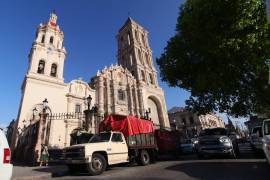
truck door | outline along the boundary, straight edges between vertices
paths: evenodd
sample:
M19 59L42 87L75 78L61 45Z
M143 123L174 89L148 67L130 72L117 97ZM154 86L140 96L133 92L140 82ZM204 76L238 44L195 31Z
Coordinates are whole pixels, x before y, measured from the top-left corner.
M125 140L122 134L123 133L113 133L111 140L111 150L109 154L108 154L112 163L116 163L127 162L128 160L128 148Z

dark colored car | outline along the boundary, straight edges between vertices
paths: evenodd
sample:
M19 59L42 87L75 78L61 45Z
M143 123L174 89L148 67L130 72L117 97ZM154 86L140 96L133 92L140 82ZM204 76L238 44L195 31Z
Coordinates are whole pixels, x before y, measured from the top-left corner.
M206 155L229 155L235 158L239 153L238 145L235 139L234 138L230 138L230 133L224 128L214 128L210 129L206 129L202 131L198 139L198 151L197 153L199 157L202 157Z

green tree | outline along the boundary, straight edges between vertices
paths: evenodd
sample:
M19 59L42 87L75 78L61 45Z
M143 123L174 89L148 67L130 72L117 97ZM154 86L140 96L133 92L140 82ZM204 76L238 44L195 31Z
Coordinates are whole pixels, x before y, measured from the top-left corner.
M241 116L247 116L253 113L264 113L270 110L270 86L267 84L268 80L268 68L264 61L270 57L270 27L267 23L265 5L265 0L188 0L181 6L176 28L176 35L170 39L162 55L156 60L160 68L162 80L167 82L171 87L179 87L188 90L191 94L190 98L186 101L187 107L203 114L212 111L216 111L225 112L236 117Z

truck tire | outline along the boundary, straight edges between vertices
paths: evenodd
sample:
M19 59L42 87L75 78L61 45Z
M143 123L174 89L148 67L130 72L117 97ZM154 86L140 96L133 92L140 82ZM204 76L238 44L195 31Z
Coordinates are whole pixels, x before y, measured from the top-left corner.
M145 166L149 164L150 164L150 158L149 154L146 150L142 150L139 155L139 164L143 166Z
M88 164L88 171L91 175L95 176L96 175L102 174L105 170L107 165L106 161L103 155L97 153L92 156L92 159L91 163Z

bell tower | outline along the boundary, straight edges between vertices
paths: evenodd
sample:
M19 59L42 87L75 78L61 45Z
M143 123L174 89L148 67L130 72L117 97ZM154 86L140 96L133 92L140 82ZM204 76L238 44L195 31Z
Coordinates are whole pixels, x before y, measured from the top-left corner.
M57 17L55 13L51 13L48 22L40 24L36 32L36 36L31 49L29 56L29 66L28 71L26 76L31 77L35 76L36 78L41 79L57 82L64 82L63 75L64 66L64 62L66 54L65 48L63 47L63 43L64 35L57 24Z
M148 32L141 26L137 23L129 16L123 27L119 31L117 36L118 48L117 56L118 60L118 64L129 70L138 81L144 84L158 86L157 81L157 72L153 64L152 55L152 51L150 48L148 40Z
M19 110L17 117L16 125L16 129L23 129L25 126L30 124L31 119L33 119L34 115L33 109L40 109L40 103L46 99L50 102L49 108L51 113L56 112L65 112L67 107L66 102L66 90L65 92L67 86L64 82L63 74L64 68L64 63L66 54L66 50L63 46L64 35L57 24L57 17L55 13L51 13L48 21L39 25L36 31L36 35L29 54L28 57L28 63L29 61L28 69L21 87L21 98ZM11 148L15 148L17 135L14 130L12 142Z

